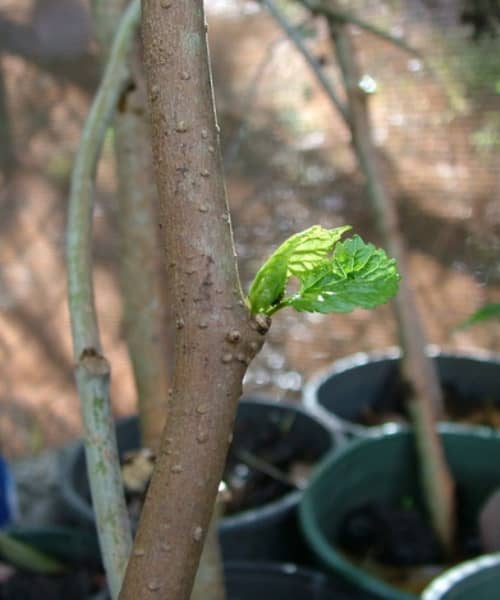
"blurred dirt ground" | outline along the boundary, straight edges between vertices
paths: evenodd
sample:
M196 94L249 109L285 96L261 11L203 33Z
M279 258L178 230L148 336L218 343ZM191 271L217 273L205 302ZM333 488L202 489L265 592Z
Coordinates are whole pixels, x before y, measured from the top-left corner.
M371 99L375 136L392 193L399 199L403 229L409 246L412 281L431 342L448 348L500 351L500 322L493 322L457 332L457 324L486 301L500 301L500 158L500 94L473 79L475 50L464 43L464 32L444 23L431 25L423 3L376 2L360 1L360 15L405 38L422 51L424 61L354 28L354 34L364 72L375 80L378 89ZM65 214L71 162L88 106L93 75L83 79L87 63L78 70L62 71L38 66L14 53L0 53L0 122L3 168L0 185L0 449L7 456L28 455L66 442L80 433L79 408L73 382L64 260ZM349 147L349 135L300 57L266 13L254 2L212 0L208 5L211 48L230 202L243 282L246 287L263 260L286 236L316 223L331 227L348 223L369 241L378 242L359 172ZM285 312L276 315L267 345L252 365L246 380L246 391L296 399L306 378L335 359L354 352L383 348L398 342L390 305L372 311L325 317ZM95 282L104 349L112 365L112 398L118 415L134 411L135 393L122 330L118 268L117 203L110 142L106 144L99 172L95 213ZM338 78L325 30L308 44L326 61L325 70L338 82ZM22 23L30 20L31 3L0 2L0 16ZM288 12L292 22L304 20L299 10Z

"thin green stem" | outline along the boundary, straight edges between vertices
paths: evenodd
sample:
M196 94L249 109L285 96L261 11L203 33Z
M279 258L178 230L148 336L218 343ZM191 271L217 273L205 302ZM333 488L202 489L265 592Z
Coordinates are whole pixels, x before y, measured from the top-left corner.
M86 347L100 347L93 293L90 243L92 228L92 217L93 209L92 190L95 170L106 131L113 115L117 101L128 80L128 71L126 65L126 59L132 36L140 16L140 0L133 0L117 30L106 69L83 130L73 169L70 191L67 238L68 281L74 352L77 358Z
M270 317L271 316L278 311L290 305L289 302L290 298L286 298L278 303L270 307L270 308L265 311L265 314Z
M95 307L92 273L92 254L91 249L93 202L93 180L103 141L117 102L128 80L126 60L132 37L140 19L140 0L133 0L124 14L116 33L105 72L85 124L74 164L70 189L67 234L68 289L74 353L76 365L76 379L80 400L85 433L86 460L102 555L112 599L118 596L132 543L130 527L123 492L113 418L109 396L109 365L102 353Z

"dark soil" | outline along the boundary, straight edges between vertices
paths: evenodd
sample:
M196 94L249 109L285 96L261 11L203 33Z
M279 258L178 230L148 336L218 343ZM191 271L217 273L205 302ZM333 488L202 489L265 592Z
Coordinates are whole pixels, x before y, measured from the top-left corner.
M485 398L480 400L466 396L451 383L443 383L442 389L445 411L445 420L464 424L479 425L495 428L500 428L500 398ZM372 406L365 409L359 416L360 425L375 426L390 421L408 420L406 407L412 391L401 376L399 370L395 369L389 374L385 383L381 388L379 397Z
M303 445L303 440L298 440L290 434L295 418L294 412L283 414L279 421L271 418L264 423L260 421L258 431L253 420L238 420L235 427L233 441L229 451L224 476L224 480L230 491L230 498L226 507L226 514L232 514L261 506L277 499L301 485L301 479L306 479L309 470L319 457L319 451ZM269 473L269 467L279 470L276 474Z
M374 502L361 505L348 513L343 520L339 533L339 543L346 550L360 556L367 555L384 564L388 564L406 566L440 562L442 558L439 546L432 530L427 524L418 510L414 508L399 506L393 503Z
M422 511L408 496L395 501L374 501L361 504L350 511L345 515L339 528L337 538L334 543L348 555L349 559L365 569L372 572L389 583L412 593L419 593L437 574L455 564L481 554L481 547L477 527L460 530L452 563L444 557L437 539Z

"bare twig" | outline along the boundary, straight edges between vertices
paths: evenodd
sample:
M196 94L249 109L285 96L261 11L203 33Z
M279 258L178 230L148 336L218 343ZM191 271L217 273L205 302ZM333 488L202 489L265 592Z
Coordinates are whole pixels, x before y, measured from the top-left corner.
M405 380L409 383L411 390L410 410L415 429L425 495L434 528L445 550L450 554L454 538L455 511L454 502L454 486L435 427L435 419L443 414L443 400L435 367L425 353L426 338L410 285L406 262L406 250L400 231L397 212L393 199L387 189L381 172L372 139L371 124L367 106L366 94L358 87L360 76L353 46L346 27L337 20L329 19L330 30L343 76L351 115L351 133L353 146L366 182L367 193L372 205L379 229L388 251L396 260L402 277L398 294L394 301L403 351L402 368Z
M93 196L92 191L94 174L103 140L118 99L128 80L126 61L131 39L140 17L140 0L132 0L117 29L104 75L84 127L72 174L69 202L67 239L68 288L77 384L80 397L85 433L86 459L102 554L112 598L117 598L131 546L131 533L123 494L114 426L109 396L109 365L102 353L96 314L92 278L91 242L92 232Z
M2 62L2 55L0 52L0 137L1 141L0 150L0 169L7 180L15 169L17 162L17 158L14 140L12 134L10 117L8 107L7 91L4 73L4 68Z
M242 107L241 112L244 118L237 130L228 144L224 157L224 164L226 173L231 169L237 156L248 129L248 122L249 114L257 98L260 83L265 71L271 63L277 45L288 39L287 37L280 37L280 39L273 41L267 48L264 56L258 64L247 88L247 90L243 97Z
M226 173L231 169L237 156L248 129L249 116L256 101L260 84L266 70L272 62L277 46L289 40L288 35L286 34L274 40L269 44L263 57L256 67L246 91L243 95L241 112L244 116L243 120L229 143L227 145L227 149L224 156L224 164ZM310 18L296 25L289 26L298 30L306 24Z
M316 76L319 83L331 101L343 117L347 123L349 120L348 109L340 99L331 82L325 74L321 66L304 43L300 34L288 21L286 17L278 7L274 0L262 0L262 2L268 9L271 15L293 43L306 61Z
M410 45L403 39L393 35L386 31L350 13L332 7L324 2L317 2L309 0L299 0L300 3L307 8L314 14L320 16L324 16L333 21L343 24L352 24L397 47L407 53L421 59L422 56L419 50Z
M250 452L244 449L240 449L235 452L235 456L245 464L254 469L281 483L297 489L303 489L304 486L296 482L289 476L279 468Z

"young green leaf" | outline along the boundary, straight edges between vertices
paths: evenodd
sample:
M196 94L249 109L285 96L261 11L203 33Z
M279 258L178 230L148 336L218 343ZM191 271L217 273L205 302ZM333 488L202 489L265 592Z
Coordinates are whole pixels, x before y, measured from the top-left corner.
M332 312L349 312L358 307L368 309L373 308L388 301L397 291L400 277L394 259L389 259L383 249L377 249L371 244L365 244L359 236L354 236L344 242L338 242L332 260L325 263L302 280L299 292L285 302L299 311L327 313Z
M345 231L350 230L349 226L329 230L317 225L292 236L287 240L275 251L258 271L250 288L248 298L252 313L267 313L280 303L284 295L287 282L291 276L302 276L319 266L324 259L332 250Z
M298 311L321 312L348 312L357 307L372 308L387 301L397 292L399 277L395 261L388 258L384 251L364 242L358 235L343 242L339 241L341 237L350 227L327 230L319 226L314 227L293 236L278 248L260 269L251 286L248 299L252 312L270 314L286 306L292 306ZM301 289L295 294L286 298L286 285L291 276L298 277Z

